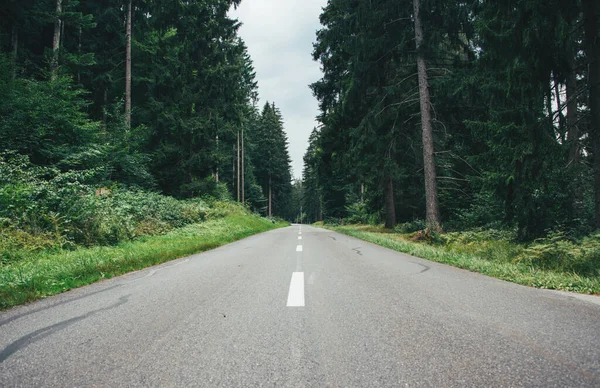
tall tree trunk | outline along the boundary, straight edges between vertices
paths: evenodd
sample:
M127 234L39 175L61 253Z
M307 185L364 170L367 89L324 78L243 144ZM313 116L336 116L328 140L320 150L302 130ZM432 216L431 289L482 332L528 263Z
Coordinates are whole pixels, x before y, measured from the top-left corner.
M574 186L574 194L572 200L572 207L576 217L581 212L583 201L583 192L581 172L579 168L580 158L581 153L580 148L580 134L578 124L578 106L576 94L577 92L576 66L575 60L576 54L574 38L569 38L567 43L568 59L568 71L566 77L566 101L567 107L566 120L567 142L569 149L569 153L567 165L569 170L573 172Z
M583 0L582 2L584 17L584 29L586 45L586 57L589 58L589 72L588 76L589 88L589 108L591 113L590 122L590 137L592 140L594 187L594 200L595 208L594 212L596 228L600 228L600 38L598 34L598 7L597 0Z
M236 153L235 144L233 144L232 151L233 151L232 156L232 179L231 183L232 187L232 194L233 196L235 192L236 178L235 180L236 174L236 164L235 155Z
M82 27L83 26L79 25L78 30L78 53L81 57L82 45ZM77 73L77 80L78 84L81 82L80 67L81 66L78 66Z
M53 42L52 51L51 74L51 79L54 80L56 79L58 70L58 60L60 44L62 22L60 16L61 11L62 13L62 0L56 0L56 16L54 26Z
M108 94L107 87L105 84L103 94L103 100L102 115L103 125L104 129L106 129L107 123L107 112L108 98Z
M59 48L63 48L64 47L65 33L64 34L66 22L65 21L61 21L61 31L60 35Z
M385 210L385 227L389 229L394 228L396 224L395 201L394 196L393 180L390 174L385 180L384 194Z
M548 112L548 123L550 128L554 128L554 121L552 105L552 92L551 88L549 88L547 93L546 94L546 108Z
M216 168L215 179L218 184L219 181L219 157L218 159L219 152L219 137L217 132L216 136L216 140L217 156L217 163Z
M12 51L13 69L12 78L15 79L16 77L17 70L18 50L18 31L15 23L12 28L12 32L11 41Z
M240 132L238 129L237 136L237 201L240 202Z
M361 183L361 202L364 202L364 194L365 190L364 183Z
M132 79L131 72L131 64L132 60L131 55L132 22L132 0L129 0L127 10L126 33L126 68L125 83L126 81L125 90L125 119L127 128L130 128L131 122L131 83Z
M563 113L562 104L560 93L560 85L557 78L556 74L553 74L553 80L554 92L556 100L556 104L558 108L559 122L558 132L560 133L561 139L563 141L563 145L566 138L566 134L567 130L566 128L565 117Z
M426 205L426 220L429 228L437 231L441 229L439 211L434 153L433 134L432 126L431 109L427 71L424 57L422 49L423 39L423 31L420 14L420 0L413 0L414 13L415 35L417 54L417 61L420 101L424 166Z
M268 216L271 217L272 217L272 189L271 178L269 175L269 179L268 198Z
M242 199L242 203L245 203L245 162L244 141L244 130L242 126L241 135L241 164L242 162L241 169L241 181Z
M579 139L580 137L578 125L578 116L576 92L577 86L576 76L574 66L575 68L575 58L570 58L569 63L570 68L566 78L566 88L567 110L566 118L567 134L567 142L569 145L569 164L573 164L579 162L580 150L580 143ZM574 51L568 56L570 57L575 55Z

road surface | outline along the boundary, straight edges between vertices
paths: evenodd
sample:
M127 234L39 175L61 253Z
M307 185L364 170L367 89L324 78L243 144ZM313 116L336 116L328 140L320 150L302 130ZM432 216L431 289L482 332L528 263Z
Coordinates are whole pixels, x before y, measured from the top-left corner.
M238 386L303 387L398 387L537 386L541 387L600 386L600 305L555 292L524 287L455 268L412 257L330 231L306 226L296 225L268 232L210 251L109 280L0 313L0 387L23 386L178 386L234 387Z

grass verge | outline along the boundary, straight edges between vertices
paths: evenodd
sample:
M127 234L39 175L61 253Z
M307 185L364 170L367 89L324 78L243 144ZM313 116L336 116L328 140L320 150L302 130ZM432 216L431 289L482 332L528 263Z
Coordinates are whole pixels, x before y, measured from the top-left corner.
M107 246L84 248L56 253L40 253L15 263L0 266L0 310L52 295L108 278L214 248L252 235L287 225L283 223L277 223L248 214L232 214L224 217L196 224L189 225L159 236L146 236L132 241L121 243L115 246Z
M528 248L501 240L495 241L491 240L478 244L471 242L460 244L434 245L424 242L416 242L408 241L406 236L396 233L390 233L379 228L356 225L348 226L333 226L325 225L326 228L398 251L429 260L454 266L523 285L540 288L561 290L589 294L600 294L600 277L593 273L583 275L572 271L563 271L555 269L546 269L534 263L523 260L518 260L518 256Z

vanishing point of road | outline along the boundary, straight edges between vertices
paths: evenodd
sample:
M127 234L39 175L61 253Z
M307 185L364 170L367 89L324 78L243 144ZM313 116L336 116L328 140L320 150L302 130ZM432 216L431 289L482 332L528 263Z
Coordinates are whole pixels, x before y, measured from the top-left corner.
M272 387L509 387L528 386L551 387L600 387L600 307L596 297L576 297L569 294L524 287L474 273L412 257L330 231L307 226L295 225L255 236L206 252L135 272L0 313L0 387L69 386Z

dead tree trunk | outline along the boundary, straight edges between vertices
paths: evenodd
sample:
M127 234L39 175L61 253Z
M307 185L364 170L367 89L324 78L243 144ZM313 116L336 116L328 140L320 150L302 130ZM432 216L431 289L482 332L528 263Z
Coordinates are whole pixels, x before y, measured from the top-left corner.
M597 0L583 0L582 2L584 17L584 30L586 46L586 57L589 58L589 72L588 76L589 90L590 128L590 137L592 140L593 164L594 186L594 202L595 208L594 212L596 228L600 228L600 38L598 32L598 7Z
M62 9L62 0L56 0L56 14L54 26L53 43L52 50L51 73L51 79L54 80L56 79L58 70L58 60L60 44L62 22L60 16Z
M127 128L129 129L131 125L131 84L132 80L131 71L131 64L132 60L131 55L132 24L132 0L129 0L127 10L126 33L126 66L125 83L126 81L125 90L125 119Z
M439 212L434 151L431 109L427 71L424 57L422 49L423 39L423 31L420 14L420 0L413 0L414 13L415 35L417 54L417 62L420 100L422 132L425 186L426 206L426 220L429 228L436 230L440 230L440 217Z
M389 229L394 228L396 225L395 202L394 194L393 181L391 175L385 178L384 189L385 215L385 227Z

